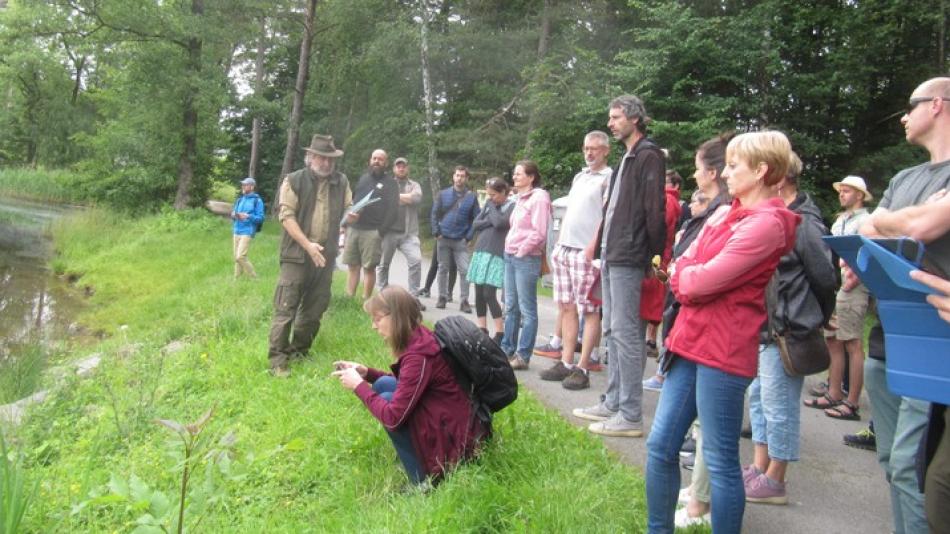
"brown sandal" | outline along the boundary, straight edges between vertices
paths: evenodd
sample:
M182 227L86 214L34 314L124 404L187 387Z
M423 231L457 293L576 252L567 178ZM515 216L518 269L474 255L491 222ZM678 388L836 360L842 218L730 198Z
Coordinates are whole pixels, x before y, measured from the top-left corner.
M823 396L812 399L804 399L803 404L807 407L818 409L827 409L834 408L847 401L844 399L839 400L833 399L827 392Z
M844 420L860 420L859 407L851 403L846 399L842 400L838 406L830 408L824 410L826 416L837 419Z

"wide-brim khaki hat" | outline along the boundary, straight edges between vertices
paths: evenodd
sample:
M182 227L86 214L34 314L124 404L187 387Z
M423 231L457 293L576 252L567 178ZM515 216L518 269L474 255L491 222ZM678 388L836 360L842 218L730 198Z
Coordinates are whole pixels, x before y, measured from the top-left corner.
M335 147L332 136L317 134L313 135L311 145L308 147L303 147L304 150L321 156L332 158L337 158L343 156L344 152Z
M873 195L868 190L865 181L861 176L846 176L842 181L832 183L833 187L835 190L840 192L840 186L843 185L849 186L862 192L864 197L865 202L873 200Z

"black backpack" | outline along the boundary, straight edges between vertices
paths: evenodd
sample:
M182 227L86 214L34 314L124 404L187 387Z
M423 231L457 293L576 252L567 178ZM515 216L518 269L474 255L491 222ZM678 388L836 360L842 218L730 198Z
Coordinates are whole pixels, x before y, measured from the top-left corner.
M491 422L491 414L506 407L517 399L518 382L503 350L484 332L464 316L452 316L440 320L435 323L434 333L442 349L442 354L462 388L467 392L475 407L475 412L486 424Z

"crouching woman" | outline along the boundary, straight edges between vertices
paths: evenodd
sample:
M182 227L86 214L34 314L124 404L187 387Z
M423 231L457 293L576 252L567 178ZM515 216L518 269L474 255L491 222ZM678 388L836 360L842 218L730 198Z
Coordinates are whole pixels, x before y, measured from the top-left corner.
M371 316L373 327L387 342L396 360L389 373L354 362L342 361L334 362L337 369L333 375L338 377L343 386L353 391L363 402L372 415L380 421L389 435L411 482L418 484L428 479L437 483L451 466L474 455L482 438L487 435L487 430L473 413L470 400L458 384L451 369L442 356L440 346L434 334L421 324L422 318L418 302L402 287L390 285L365 302L363 308Z

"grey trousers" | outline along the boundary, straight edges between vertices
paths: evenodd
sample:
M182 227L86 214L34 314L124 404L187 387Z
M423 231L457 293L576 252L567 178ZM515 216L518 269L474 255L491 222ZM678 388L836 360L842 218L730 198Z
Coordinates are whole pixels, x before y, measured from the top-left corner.
M322 316L329 304L331 295L331 284L335 263L335 256L328 256L325 268L317 267L309 260L303 263L282 262L273 304L274 311L269 338L268 356L272 368L286 366L291 358L306 356L319 329Z
M637 423L642 422L642 383L645 364L645 322L640 316L641 284L644 277L644 269L622 266L613 266L603 263L601 275L603 302L603 335L609 352L608 383L604 403L609 410L618 410L627 421Z
M388 233L382 238L381 247L381 261L377 268L377 287L381 289L389 286L389 272L391 263L395 253L398 249L406 259L408 269L408 290L414 294L420 288L421 278L421 245L418 236L414 235L394 233Z
M438 239L437 252L439 261L438 276L439 298L448 298L448 276L450 263L446 258L453 257L457 268L459 277L460 297L461 301L467 301L469 292L469 284L467 280L467 274L469 263L469 254L466 241L462 239L450 239L443 237Z

